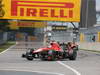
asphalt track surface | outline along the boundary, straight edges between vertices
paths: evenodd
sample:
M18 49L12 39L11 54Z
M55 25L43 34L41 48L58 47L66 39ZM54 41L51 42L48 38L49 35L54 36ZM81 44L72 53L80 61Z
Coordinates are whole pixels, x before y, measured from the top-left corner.
M23 44L20 44L12 47L8 49L9 50L1 54L0 55L0 75L100 75L100 55L99 53L95 53L87 51L81 51L83 50L78 51L78 56L76 60L74 61L69 60L67 59L68 60L56 61L42 61L38 59L34 59L33 61L29 61L25 59L21 58L21 54L25 52L26 51L26 47L28 48L33 47L37 48L40 47L40 43L34 43L34 44L27 46Z

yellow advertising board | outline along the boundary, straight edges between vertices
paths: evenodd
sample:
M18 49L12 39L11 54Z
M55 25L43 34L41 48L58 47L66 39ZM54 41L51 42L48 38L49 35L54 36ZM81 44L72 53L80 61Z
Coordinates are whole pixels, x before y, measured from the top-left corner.
M35 22L34 24L34 28L43 28L47 26L47 22Z
M42 28L47 26L47 23L45 22L41 22L29 21L18 21L17 24L18 27L27 27L38 28Z
M9 21L10 25L9 24L10 29L19 29L19 27L25 27L38 28L42 28L47 26L47 22L41 22L29 21Z
M9 21L10 24L9 25L10 29L17 30L15 29L19 29L19 27L17 25L17 21Z
M32 20L40 20L55 21L62 21L75 22L79 22L80 20L80 7L81 1L79 0L3 0L2 4L4 4L3 9L5 13L3 17L0 18L9 19L17 19Z

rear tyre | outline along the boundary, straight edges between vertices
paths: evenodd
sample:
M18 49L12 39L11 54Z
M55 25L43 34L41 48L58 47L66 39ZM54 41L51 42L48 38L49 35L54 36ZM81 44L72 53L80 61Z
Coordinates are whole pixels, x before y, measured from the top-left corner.
M69 56L69 60L76 60L77 54L77 52L74 52L73 54Z

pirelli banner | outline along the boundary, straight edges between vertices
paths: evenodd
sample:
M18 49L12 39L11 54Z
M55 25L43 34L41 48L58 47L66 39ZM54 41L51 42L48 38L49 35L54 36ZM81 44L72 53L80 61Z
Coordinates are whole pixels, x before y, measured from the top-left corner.
M80 2L82 1L78 0L2 0L2 2L3 6L4 4L3 9L5 13L3 17L1 18L8 19L19 19L34 20L41 20L56 21L62 21L75 22L79 22L80 20L80 5L81 3Z

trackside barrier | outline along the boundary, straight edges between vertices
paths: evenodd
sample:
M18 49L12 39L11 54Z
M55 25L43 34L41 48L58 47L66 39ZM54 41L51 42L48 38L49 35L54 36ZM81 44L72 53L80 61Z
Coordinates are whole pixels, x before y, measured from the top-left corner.
M98 32L98 37L97 41L100 42L100 32Z
M82 32L80 35L80 42L84 42L84 34Z
M100 51L100 42L77 42L78 46L79 44L79 49L88 50L96 51Z
M79 40L80 38L79 42L92 42L90 43L94 42L98 42L99 44L100 40L100 32L90 32L86 33L80 33ZM95 36L94 40L93 42L93 38Z

